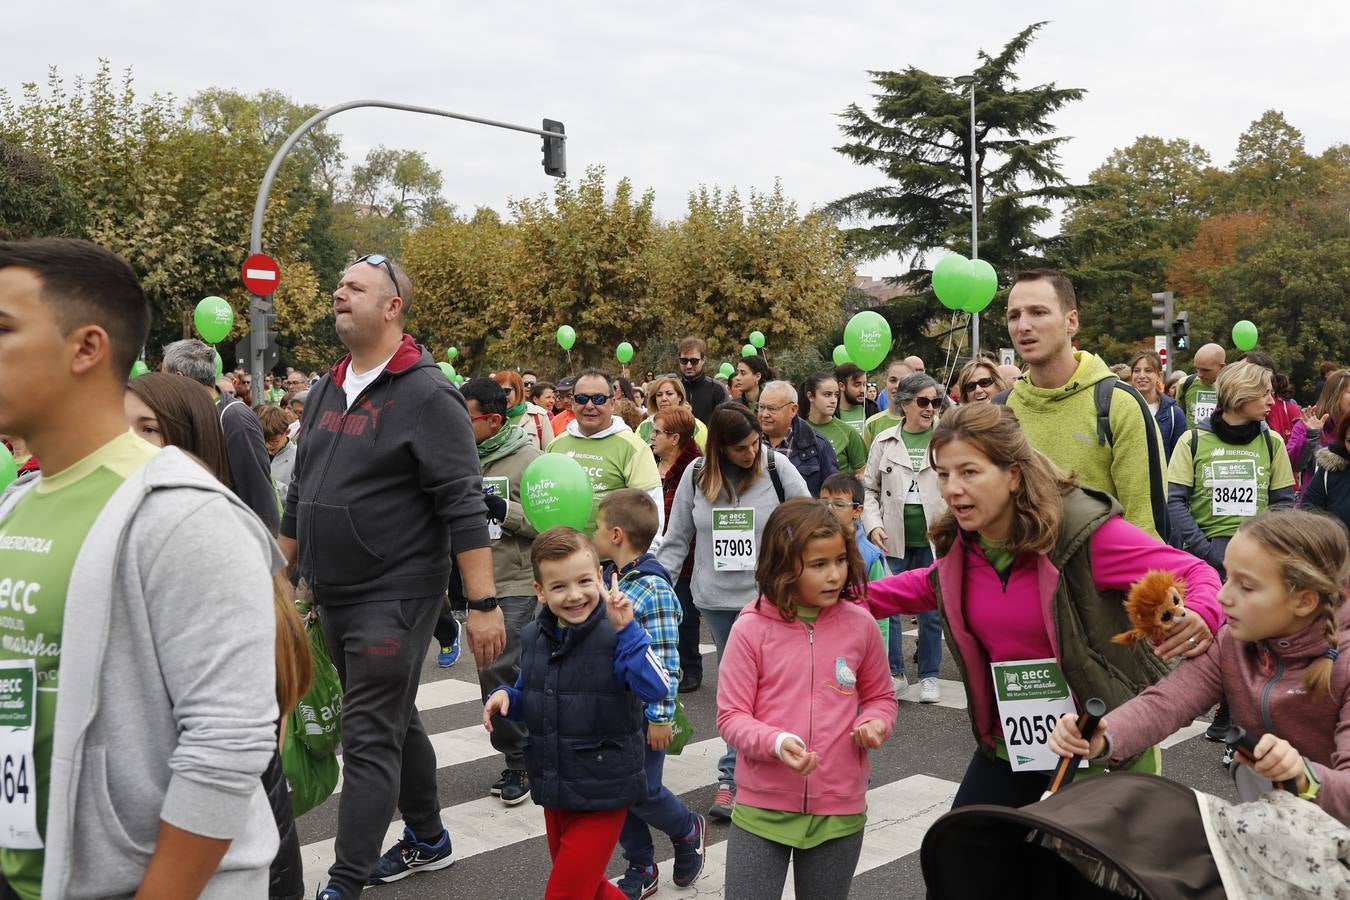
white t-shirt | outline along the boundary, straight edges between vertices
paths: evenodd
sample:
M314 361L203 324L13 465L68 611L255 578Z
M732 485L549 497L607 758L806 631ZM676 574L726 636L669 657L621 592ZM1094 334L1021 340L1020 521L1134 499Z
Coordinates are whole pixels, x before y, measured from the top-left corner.
M384 370L392 359L392 355L366 373L358 373L355 369L354 364L349 364L347 375L342 385L347 401L348 410L364 389L376 379Z
M1157 414L1160 407L1160 401L1156 403L1148 403L1146 404L1151 414L1152 414L1155 418Z

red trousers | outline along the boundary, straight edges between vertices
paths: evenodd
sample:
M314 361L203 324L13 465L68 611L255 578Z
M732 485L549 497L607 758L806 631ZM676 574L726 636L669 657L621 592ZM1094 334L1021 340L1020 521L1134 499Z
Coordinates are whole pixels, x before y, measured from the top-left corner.
M628 812L626 808L609 811L583 812L544 808L548 846L553 865L544 896L546 900L624 900L624 895L605 878L605 872L617 842Z

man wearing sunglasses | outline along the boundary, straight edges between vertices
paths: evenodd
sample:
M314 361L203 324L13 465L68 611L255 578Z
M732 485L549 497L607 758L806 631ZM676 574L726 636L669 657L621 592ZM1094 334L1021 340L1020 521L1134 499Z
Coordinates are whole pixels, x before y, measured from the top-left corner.
M706 423L718 405L727 401L729 397L725 387L704 373L707 349L706 344L701 338L690 336L680 341L677 352L680 375L687 399L696 420Z
M328 646L344 687L342 733L344 773L333 865L318 900L356 898L364 887L446 867L454 861L450 837L440 817L435 754L414 704L422 664L450 582L452 548L469 609L465 634L480 669L491 664L505 643L502 613L496 601L487 517L473 428L463 398L438 369L430 353L403 331L414 290L404 270L382 255L358 259L343 274L333 296L336 331L349 352L310 391L279 541L288 560L312 590ZM380 841L397 807L405 826L402 838L381 857Z
M577 376L572 399L574 418L548 448L548 452L566 454L582 466L592 483L593 503L584 531L588 536L594 533L599 505L610 492L624 488L633 488L648 491L656 505L660 519L664 519L664 490L652 451L614 412L615 402L610 375L599 369L586 369ZM659 527L653 548L657 546L663 529Z

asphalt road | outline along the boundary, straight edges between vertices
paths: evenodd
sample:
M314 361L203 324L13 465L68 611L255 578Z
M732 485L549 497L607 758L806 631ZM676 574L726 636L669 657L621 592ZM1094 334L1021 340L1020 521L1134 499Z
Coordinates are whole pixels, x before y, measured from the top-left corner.
M440 801L458 861L446 871L416 875L396 884L367 889L367 896L380 899L451 898L458 900L532 900L541 896L550 866L540 810L528 801L509 809L487 793L504 764L493 752L481 724L481 709L471 658L467 652L455 668L438 670L433 647L426 660L418 706L437 751ZM862 900L925 897L918 852L926 827L945 811L975 747L955 666L944 648L942 704L922 705L902 698L895 736L874 755L868 831L850 896ZM682 696L695 733L683 756L668 760L666 783L696 811L705 812L715 791L716 760L722 749L715 727L716 665L706 628L705 678L701 690ZM1199 725L1176 734L1164 751L1164 770L1169 777L1200 790L1235 799L1229 779L1220 766L1221 748L1197 735ZM670 845L662 835L655 836L663 880L657 898L721 897L728 824L709 822L709 861L703 877L688 889L675 888L669 881ZM314 891L332 860L332 841L337 829L337 794L298 822L309 890ZM624 865L617 849L610 866L610 877L621 875ZM914 637L906 637L906 653L913 653Z

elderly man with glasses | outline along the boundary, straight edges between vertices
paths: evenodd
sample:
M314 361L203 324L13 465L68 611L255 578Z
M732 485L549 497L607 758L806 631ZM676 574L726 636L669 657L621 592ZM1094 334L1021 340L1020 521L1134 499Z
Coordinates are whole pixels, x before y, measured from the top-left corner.
M698 421L707 422L718 405L727 401L729 397L725 387L704 373L707 349L706 344L701 338L690 336L681 340L678 346L678 362L681 379L689 405Z
M783 381L770 381L762 388L756 413L766 442L770 448L786 457L802 476L812 496L819 497L822 483L839 469L836 455L830 441L797 416L798 407L796 391L790 383Z
M640 489L651 494L663 521L664 495L661 478L651 449L614 413L615 399L612 389L613 379L603 370L586 368L576 378L572 402L573 418L549 446L548 452L566 454L580 464L591 480L593 492L593 505L584 529L587 536L594 533L599 505L609 493L624 488ZM657 546L664 527L659 527L653 549Z

